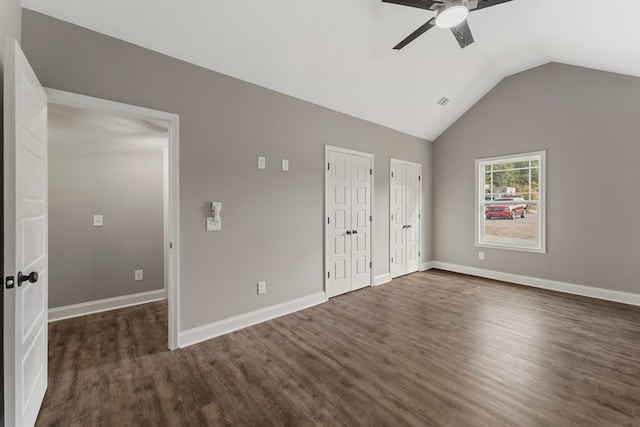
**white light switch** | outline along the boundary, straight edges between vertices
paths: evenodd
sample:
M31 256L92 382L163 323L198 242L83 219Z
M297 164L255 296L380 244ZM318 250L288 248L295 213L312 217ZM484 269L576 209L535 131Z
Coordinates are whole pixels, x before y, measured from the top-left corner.
M134 275L134 280L137 281L142 281L143 279L143 270L135 270Z
M481 250L478 254L479 258L479 260L484 260L485 258L485 253L482 251Z
M94 215L93 218L93 226L96 227L102 227L103 225L103 215Z
M261 169L266 169L266 159L267 158L259 156L261 157L258 157L258 168Z
M288 159L282 159L282 171L288 171L289 169L289 163Z

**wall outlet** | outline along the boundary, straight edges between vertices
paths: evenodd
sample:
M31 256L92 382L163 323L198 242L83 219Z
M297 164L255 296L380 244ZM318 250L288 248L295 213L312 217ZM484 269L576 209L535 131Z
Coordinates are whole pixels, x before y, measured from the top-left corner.
M288 159L282 159L282 171L289 171L289 163Z
M260 294L265 294L266 292L266 281L259 281L257 285L257 292L260 296Z
M258 169L266 169L266 158L261 156L259 156L258 159Z
M143 279L143 270L135 270L134 275L134 280L137 281L142 281Z
M103 225L103 215L94 215L93 218L93 226L96 227L102 227Z
M482 251L481 250L478 254L479 260L484 260L485 258L485 253Z

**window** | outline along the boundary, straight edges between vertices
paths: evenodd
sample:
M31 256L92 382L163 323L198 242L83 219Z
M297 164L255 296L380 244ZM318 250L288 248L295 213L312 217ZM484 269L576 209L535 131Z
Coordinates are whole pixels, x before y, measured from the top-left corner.
M492 247L545 253L545 151L525 154L476 160L477 193L476 214L476 246Z

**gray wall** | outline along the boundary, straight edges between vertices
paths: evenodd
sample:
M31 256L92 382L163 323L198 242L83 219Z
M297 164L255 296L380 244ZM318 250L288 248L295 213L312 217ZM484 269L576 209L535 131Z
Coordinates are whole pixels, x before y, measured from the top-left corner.
M138 123L106 114L53 105L49 109L49 307L53 308L164 288L163 219L163 147L167 145L168 135L146 130ZM93 214L104 214L104 227L92 227ZM144 280L134 282L134 271L138 269L144 269Z
M640 182L640 122L638 112L640 101L640 79L631 77L552 63L510 77L504 80L434 142L434 259L438 261L622 291L639 293L638 278L640 271L640 230L638 186ZM478 261L478 249L474 245L474 159L547 149L547 255L484 248L486 261Z
M181 331L323 291L323 222L324 144L375 153L375 275L389 272L388 209L388 187L389 157L422 162L426 177L430 177L431 143L189 64L26 10L23 15L23 46L43 85L59 89L180 114L180 137ZM204 232L207 203L213 200L222 201L223 231ZM430 211L430 179L424 185L425 213ZM256 296L256 282L267 280L267 294ZM256 161L258 155L267 156L267 170L257 170ZM430 242L430 220L426 218L423 236L424 242ZM282 157L290 160L290 172L279 171ZM430 245L426 245L422 260L431 260Z

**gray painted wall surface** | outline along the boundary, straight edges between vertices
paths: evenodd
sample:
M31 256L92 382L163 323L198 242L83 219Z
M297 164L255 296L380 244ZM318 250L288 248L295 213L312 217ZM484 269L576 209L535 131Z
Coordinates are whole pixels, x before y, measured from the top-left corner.
M127 120L115 120L106 113L78 114L76 110L52 105L49 110L49 307L52 308L160 289L164 288L163 219L163 149L169 135L164 136L164 142L155 135L147 134L141 127L128 124ZM104 227L93 227L92 223L94 214L104 215ZM144 269L144 280L134 282L134 271L138 269ZM114 131L93 125L101 120L114 125Z
M626 76L552 63L509 77L503 81L434 142L434 259L439 261L615 290L639 293L640 257L640 200L638 196L640 147L640 123L638 112L640 101L640 79ZM547 149L547 255L484 248L486 261L478 261L478 249L474 245L474 159Z
M324 145L328 144L375 154L375 209L374 269L376 276L389 272L388 199L389 157L421 162L427 179L424 184L424 212L430 212L430 182L431 143L146 50L27 10L23 13L23 44L28 57L44 85L59 89L180 114L180 135L181 331L323 291ZM211 200L221 201L223 230L219 232L204 232L205 218ZM256 282L267 280L267 294L256 296ZM430 218L425 218L423 241L430 242ZM257 156L267 156L267 170L257 170ZM290 159L290 172L279 170L282 158ZM423 260L432 259L428 243L423 252Z

